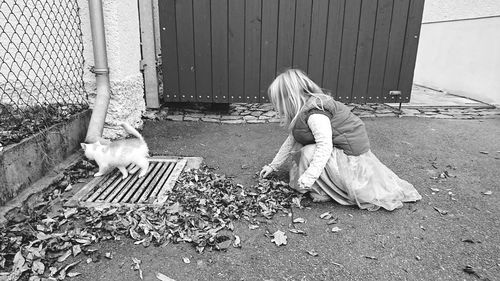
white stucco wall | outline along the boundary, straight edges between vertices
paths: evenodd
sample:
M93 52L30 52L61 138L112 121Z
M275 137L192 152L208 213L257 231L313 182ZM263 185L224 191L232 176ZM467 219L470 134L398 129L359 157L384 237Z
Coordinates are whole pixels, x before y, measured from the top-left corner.
M140 62L141 58L139 20L137 0L104 0L103 5L108 64L110 70L111 98L105 125L104 138L115 138L123 134L121 127L116 126L116 121L127 121L135 127L142 126L142 114L145 110L145 105L142 74L140 70ZM84 53L86 61L85 82L91 98L91 107L95 91L95 75L89 71L94 64L88 0L78 0L81 8L82 30L85 44Z
M426 0L420 37L414 79L415 83L493 104L500 105L500 44L500 1L496 0Z
M500 0L425 0L423 19L423 23L451 20L469 19L494 16L500 15Z

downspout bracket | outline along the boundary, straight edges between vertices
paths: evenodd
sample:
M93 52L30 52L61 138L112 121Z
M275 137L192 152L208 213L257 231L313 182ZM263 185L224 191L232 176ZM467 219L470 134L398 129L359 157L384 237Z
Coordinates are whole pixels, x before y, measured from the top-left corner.
M96 74L96 75L101 74L109 74L109 68L95 68L93 65L90 69L90 72Z

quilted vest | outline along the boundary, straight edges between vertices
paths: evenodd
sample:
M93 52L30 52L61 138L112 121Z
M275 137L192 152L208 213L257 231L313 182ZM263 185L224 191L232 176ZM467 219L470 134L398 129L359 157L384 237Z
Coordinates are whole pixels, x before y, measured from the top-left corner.
M333 138L333 146L343 150L345 154L358 156L370 150L370 146L368 136L363 121L351 112L349 108L342 103L334 100L332 97L324 95L320 97L323 102L323 110L319 109L315 107L316 101L319 105L321 102L314 97L309 98L305 105L304 105L292 130L292 134L296 141L304 145L315 143L313 135L307 124L307 120L311 114L322 114L328 116L331 123Z

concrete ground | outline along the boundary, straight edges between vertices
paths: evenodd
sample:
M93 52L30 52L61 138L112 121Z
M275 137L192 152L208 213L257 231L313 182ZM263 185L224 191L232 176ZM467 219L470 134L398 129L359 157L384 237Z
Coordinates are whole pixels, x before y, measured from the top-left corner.
M304 218L306 223L295 226L305 231L307 235L294 234L288 231L291 218L280 214L252 231L245 222L236 223L234 233L242 239L242 249L231 248L226 252L206 252L199 255L190 244L170 244L165 247L147 247L135 245L128 239L97 244L103 252L111 252L113 258L90 264L81 263L74 269L83 274L71 280L140 280L138 272L132 269L132 258L140 259L145 280L159 280L154 276L158 272L176 280L500 280L500 174L500 118L469 120L388 117L364 119L371 140L372 150L384 163L401 177L413 183L423 197L422 201L406 205L401 209L391 212L382 210L371 212L332 203L313 204L305 209L293 208L294 216ZM200 122L146 121L143 134L153 154L203 157L207 165L245 185L256 184L255 175L263 165L270 162L287 133L277 123L232 125ZM277 247L265 233L273 233L277 230L285 232L288 237L288 245ZM318 216L328 211L338 218L339 232L331 232L332 227ZM439 175L445 173L451 177L439 179ZM474 275L463 271L467 266ZM309 255L307 251L317 252L317 256ZM187 257L190 263L182 261Z
M306 235L295 234L288 231L292 219L285 215L277 215L271 220L262 219L261 227L251 230L245 222L236 222L234 233L241 238L242 249L231 248L226 252L207 251L199 255L190 244L170 244L164 247L134 245L130 239L102 242L96 245L102 253L110 251L112 258L89 264L82 262L72 270L82 274L70 280L141 280L138 271L133 270L133 258L141 260L144 280L158 280L156 272L177 280L500 280L500 184L500 116L495 110L491 116L476 114L468 120L455 117L449 119L406 117L390 117L364 118L370 138L373 152L390 168L403 178L414 184L423 197L422 201L405 205L402 209L391 212L384 211L370 212L331 203L312 204L304 209L293 208L294 217L304 218L305 222L294 226L304 231ZM249 186L256 184L256 175L264 164L269 163L286 137L286 131L276 123L252 124L247 123L231 124L204 122L180 122L168 120L155 121L147 120L142 132L153 154L203 157L206 164L218 173L233 177L236 182ZM414 103L408 106L431 108L435 106L448 107L483 106L472 101L444 93L438 93L419 88L412 97ZM268 234L277 230L285 232L289 240L286 246L275 246ZM329 210L338 220L337 225L328 225L319 216ZM285 180L288 174L285 169L278 174ZM337 226L340 230L331 232L333 226Z
M411 97L410 102L402 104L402 108L423 107L431 106L434 107L454 107L458 106L463 107L463 106L472 107L478 107L488 105L485 103L477 100L473 100L468 98L459 96L449 93L430 88L423 86L414 84L412 88ZM396 106L399 104L392 104L391 105Z

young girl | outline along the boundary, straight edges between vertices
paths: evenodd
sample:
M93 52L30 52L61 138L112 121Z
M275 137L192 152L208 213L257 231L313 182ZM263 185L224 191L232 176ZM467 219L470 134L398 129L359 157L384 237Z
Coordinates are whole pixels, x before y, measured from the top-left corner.
M378 159L370 150L370 146L364 123L342 103L336 101L324 91L301 71L296 69L289 69L280 75L273 81L268 90L269 98L282 119L282 125L287 126L290 133L271 163L263 167L260 176L266 177L281 166L291 154L292 158L292 167L290 171L290 186L300 192L305 193L309 192L314 201L327 201L332 199L343 205L357 205L361 208L374 211L382 207L390 211L403 206L402 202L416 201L422 198L413 185L401 179L382 163Z

